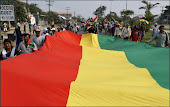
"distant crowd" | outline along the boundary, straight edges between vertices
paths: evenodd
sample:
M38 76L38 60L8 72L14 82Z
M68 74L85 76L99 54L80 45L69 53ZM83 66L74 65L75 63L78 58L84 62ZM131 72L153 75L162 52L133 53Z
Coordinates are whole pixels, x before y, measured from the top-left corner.
M102 33L103 29L105 34L109 34L108 33L112 36L113 36L124 39L125 40L129 40L137 42L141 41L145 35L145 30L146 28L144 23L141 23L141 25L139 28L136 26L133 27L133 29L131 29L128 23L127 23L125 27L123 27L122 22L117 23L119 22L112 23L114 22L104 23L99 23L95 25L91 24L88 26L89 28L87 29L87 23L80 24L76 23L70 23L67 25L62 25L56 29L53 24L52 26L47 28L43 28L42 33L43 34L40 33L41 31L40 25L35 25L37 24L32 25L29 22L29 33L26 33L26 23L24 23L24 33L21 33L21 26L20 22L18 22L15 28L15 30L14 34L16 38L16 47L12 46L12 43L10 39L5 39L3 42L4 47L0 55L0 60L11 58L20 54L32 53L33 52L36 50L38 50L42 47L45 42L45 36L52 36L56 33L54 32L61 32L65 30L69 30L74 32L77 33L82 29L85 31L85 30L89 33ZM168 34L164 31L164 26L159 26L159 29L157 23L154 24L153 29L152 38L146 43L150 43L154 40L156 40L156 46L163 47L169 47L169 38ZM4 31L7 31L6 27L7 25L8 24L4 23ZM31 32L34 36L35 33L35 35L31 40Z
M136 24L135 26L131 28L128 23L127 23L124 28L123 26L123 22L120 21L119 23L117 22L100 23L96 24L97 25L90 24L90 28L88 30L89 33L97 33L95 34L99 33L100 34L104 29L104 34L111 34L109 35L113 36L127 40L129 40L133 41L138 42L142 41L145 35L146 26L144 22L143 21L139 27ZM151 43L152 41L156 40L156 46L161 47L167 47L168 49L169 45L169 36L167 32L164 31L165 27L162 25L158 27L158 25L156 22L153 27L152 38L148 41L147 42L147 43Z

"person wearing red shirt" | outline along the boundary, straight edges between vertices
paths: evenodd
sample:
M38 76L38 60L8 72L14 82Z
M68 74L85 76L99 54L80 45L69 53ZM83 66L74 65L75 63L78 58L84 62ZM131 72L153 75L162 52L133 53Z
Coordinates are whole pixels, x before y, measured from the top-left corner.
M113 36L115 34L115 30L118 23L116 22L115 21L113 32Z
M137 42L138 42L139 38L141 37L140 32L136 29L138 29L137 26L135 26L133 31L132 31L131 35L129 39L130 40Z

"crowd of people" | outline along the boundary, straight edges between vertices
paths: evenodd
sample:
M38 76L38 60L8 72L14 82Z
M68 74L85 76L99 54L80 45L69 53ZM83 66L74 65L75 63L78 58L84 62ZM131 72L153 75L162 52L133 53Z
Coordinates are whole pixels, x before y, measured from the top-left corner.
M21 33L20 26L21 28L21 26L20 22L18 22L15 28L15 30L14 34L16 37L16 47L12 46L11 40L9 39L5 39L3 43L4 45L4 47L0 55L0 60L11 58L20 54L32 53L33 52L36 50L38 50L42 47L45 42L45 37L46 35L51 36L55 34L55 32L61 32L65 30L69 30L74 32L77 33L81 29L87 29L86 27L87 23L80 24L74 23L66 25L62 25L56 29L53 24L51 27L43 28L42 34L40 33L41 31L40 25L37 26L35 23L33 26L29 23L29 33L26 33L26 23L24 23L24 33ZM108 23L104 23L104 24L99 22L99 23L95 25L91 24L87 27L89 27L87 31L90 33L102 33L102 31L103 29L105 34L110 33L111 36L113 36L124 39L125 40L129 40L137 42L141 41L145 35L145 30L146 28L144 23L141 23L141 25L139 28L135 25L132 30L132 27L131 29L128 23L123 28L123 22ZM153 27L153 31L152 38L146 43L150 43L154 40L156 40L156 46L163 47L169 47L169 38L168 34L164 31L164 26L160 26L159 29L157 23L155 23L155 24ZM32 31L33 36L35 32L35 35L31 40L31 33Z
M45 36L47 35L51 36L55 34L56 30L54 26L48 27L49 28L44 28L42 34L40 34L41 30L39 24L38 26L35 24L32 26L31 27L29 23L29 29L30 33L26 33L26 26L24 22L24 30L22 34L21 31L21 25L19 21L18 22L16 25L15 29L14 34L16 37L16 47L12 46L12 41L9 39L5 39L3 43L4 47L0 55L0 60L2 60L6 59L11 58L20 54L32 53L33 52L36 50L40 49L43 45L45 41ZM31 30L32 30L33 36L35 32L35 37L34 35L32 39L31 38ZM59 31L58 29L57 31Z
M136 24L134 27L130 27L128 23L127 23L124 28L123 26L123 22L120 21L119 23L117 22L113 23L113 22L104 23L100 23L100 21L98 24L94 25L91 24L89 29L88 30L89 33L97 33L101 34L104 29L104 33L107 34L109 33L112 37L113 36L127 40L129 40L133 41L138 42L142 41L145 35L146 26L144 22L143 21L139 27ZM151 43L152 41L156 40L156 46L161 47L166 47L168 48L170 43L169 40L169 36L167 32L164 31L165 27L163 25L159 26L159 28L158 29L158 25L156 22L153 27L153 29L152 38L148 41L147 42L147 43Z

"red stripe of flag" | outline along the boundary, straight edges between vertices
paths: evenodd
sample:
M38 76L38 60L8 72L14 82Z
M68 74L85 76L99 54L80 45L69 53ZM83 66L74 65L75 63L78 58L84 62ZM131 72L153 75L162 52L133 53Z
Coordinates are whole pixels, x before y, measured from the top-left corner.
M44 45L40 50L30 54L25 54L17 56L17 57L1 61L1 106L66 106L71 82L76 79L80 63L82 56L82 47L71 42L70 43L70 39L66 39L63 34L63 37L53 37L47 36L46 41ZM80 43L81 35L71 34L70 37L72 36L77 43ZM65 31L66 37L68 32L69 31Z

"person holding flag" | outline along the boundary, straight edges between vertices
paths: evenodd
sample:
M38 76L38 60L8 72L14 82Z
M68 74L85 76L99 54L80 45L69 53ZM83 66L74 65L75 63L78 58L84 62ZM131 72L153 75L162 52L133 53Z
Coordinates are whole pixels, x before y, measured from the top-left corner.
M93 21L93 25L96 25L98 18L97 16Z
M30 38L30 34L26 33L23 34L24 39L22 43L21 41L18 47L18 51L22 53L20 54L30 53L35 52L33 51L37 50L37 46L36 45Z
M145 35L145 31L146 27L143 21L142 24L141 23L140 28L141 40L142 42L142 40Z

